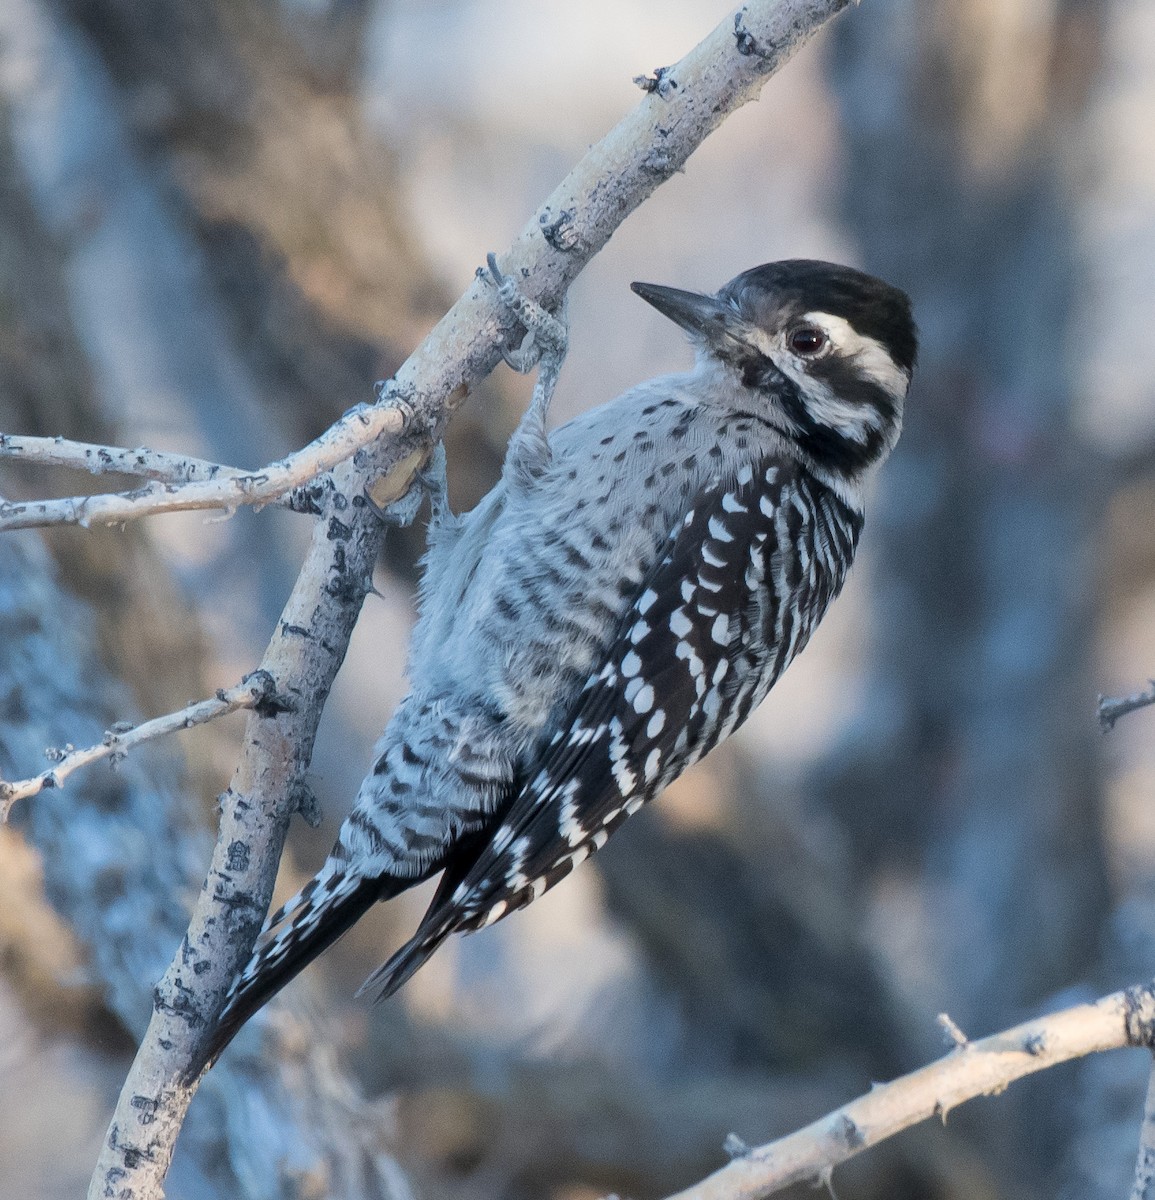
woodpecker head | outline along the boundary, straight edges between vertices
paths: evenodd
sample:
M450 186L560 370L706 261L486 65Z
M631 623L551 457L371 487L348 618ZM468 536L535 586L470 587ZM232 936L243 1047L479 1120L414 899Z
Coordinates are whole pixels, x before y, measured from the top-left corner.
M700 365L719 365L743 387L743 404L750 402L797 444L819 469L843 480L855 480L887 456L901 430L902 408L916 360L917 338L908 297L901 291L869 275L847 267L811 260L789 260L755 267L737 276L712 296L652 284L632 283L633 291L689 332L698 349Z

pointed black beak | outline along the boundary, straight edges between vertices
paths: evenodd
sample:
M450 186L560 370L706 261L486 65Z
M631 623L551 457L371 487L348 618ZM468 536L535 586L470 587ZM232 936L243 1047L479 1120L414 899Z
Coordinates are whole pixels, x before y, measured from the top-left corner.
M728 324L727 317L734 317L733 311L715 297L665 286L639 282L633 282L630 288L665 316L691 333L709 336L712 331L718 333Z

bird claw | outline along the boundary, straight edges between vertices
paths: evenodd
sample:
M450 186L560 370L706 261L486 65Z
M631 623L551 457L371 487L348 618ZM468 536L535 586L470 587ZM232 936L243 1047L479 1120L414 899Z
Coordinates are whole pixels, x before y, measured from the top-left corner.
M361 493L362 502L386 528L401 527L411 524L424 497L419 489L411 487L403 496L384 507L376 501L366 484Z
M529 373L545 356L560 363L568 347L568 331L564 318L553 315L539 304L523 294L511 276L506 276L498 266L495 254L489 253L487 257L488 272L504 305L516 315L526 331L526 335L517 349L506 346L501 347L502 357L509 366L520 374Z
M531 489L553 461L546 426L548 410L568 345L568 333L564 318L564 303L561 316L555 317L520 291L512 279L500 271L494 253L487 256L488 269L502 303L514 313L526 330L526 335L517 351L502 350L503 356L515 370L526 371L537 365L538 371L531 402L509 443L503 475L513 488L523 491Z
M526 333L519 347L514 349L504 344L500 349L501 355L506 365L519 374L529 374L541 359L541 350L532 331Z
M444 525L453 518L448 499L446 451L442 442L436 442L424 467L414 472L411 482L403 495L384 506L377 502L367 487L362 492L362 501L386 527L402 527L410 525L415 520L426 495L430 500L432 525Z

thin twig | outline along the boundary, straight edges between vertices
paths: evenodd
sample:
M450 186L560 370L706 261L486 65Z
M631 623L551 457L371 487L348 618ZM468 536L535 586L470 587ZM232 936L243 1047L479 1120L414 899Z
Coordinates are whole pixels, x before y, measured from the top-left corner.
M121 474L146 478L169 483L183 483L252 474L240 469L188 456L158 451L142 447L133 449L76 441L60 437L43 437L0 434L0 458L46 466L59 466L77 469L94 475Z
M977 1096L999 1094L1015 1080L1070 1060L1105 1050L1142 1046L1150 1049L1155 1038L1155 986L1155 982L1114 993L1092 1004L1079 1005L967 1044L964 1052L955 1051L929 1065L889 1083L876 1085L871 1091L799 1131L750 1151L670 1200L761 1200L795 1183L826 1178L835 1166L905 1129L935 1116L945 1121L948 1111Z
M948 1040L953 1046L959 1049L966 1049L969 1045L969 1040L966 1035L952 1018L945 1012L938 1015L937 1022L942 1029Z
M258 671L247 676L240 684L228 689L220 689L214 698L195 702L178 711L136 725L115 726L106 732L100 744L78 750L70 746L49 749L44 752L55 766L31 778L9 782L0 779L0 824L7 822L11 808L18 800L34 796L47 789L61 787L69 775L92 763L108 758L113 765L125 757L130 750L148 741L205 723L236 711L275 704L273 682L266 673Z
M353 408L310 444L283 459L253 472L227 468L210 477L194 477L185 482L172 482L154 477L148 484L130 491L38 501L0 502L0 531L60 525L111 525L165 512L211 509L222 509L230 513L243 506L267 506L331 469L380 437L401 435L408 423L409 409L391 397L382 405Z
M1151 680L1147 690L1122 697L1108 697L1100 695L1098 701L1098 719L1104 732L1111 730L1118 719L1136 710L1155 704L1155 680Z

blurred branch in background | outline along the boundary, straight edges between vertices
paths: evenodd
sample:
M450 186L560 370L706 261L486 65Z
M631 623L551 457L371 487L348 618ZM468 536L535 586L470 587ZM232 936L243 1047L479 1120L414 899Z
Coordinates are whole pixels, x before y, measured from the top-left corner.
M1150 1200L1155 1193L1155 1065L1149 1078L1147 1097L1144 1108L1134 1180L1130 1200Z
M890 1083L876 1084L869 1093L790 1136L755 1149L741 1148L730 1165L670 1200L759 1200L805 1180L828 1185L835 1166L909 1127L937 1115L945 1124L948 1114L959 1105L980 1095L999 1095L1015 1080L1081 1056L1127 1047L1151 1048L1155 1033L1155 984L1130 988L1090 1004L1061 1011L977 1041L964 1041L943 1059Z
M1155 704L1155 681L1151 681L1146 691L1133 693L1123 697L1110 697L1100 696L1098 703L1098 719L1104 731L1110 731L1120 718L1139 709Z
M1072 308L1082 286L1067 185L1089 99L1102 5L1076 0L1041 11L1024 4L992 10L978 1L934 6L914 25L896 4L838 37L833 72L848 141L842 208L867 251L867 266L916 290L921 330L920 368L903 437L903 453L884 478L873 533L879 605L872 629L870 694L885 698L827 769L824 790L844 822L873 903L905 908L907 951L931 963L937 989L928 995L895 958L888 968L916 1011L950 1010L963 1026L1016 1019L1091 966L1109 904L1096 740L1084 699L1091 691L1095 596L1091 533L1101 519L1101 488L1073 417ZM865 66L889 51L895 67L884 80Z

